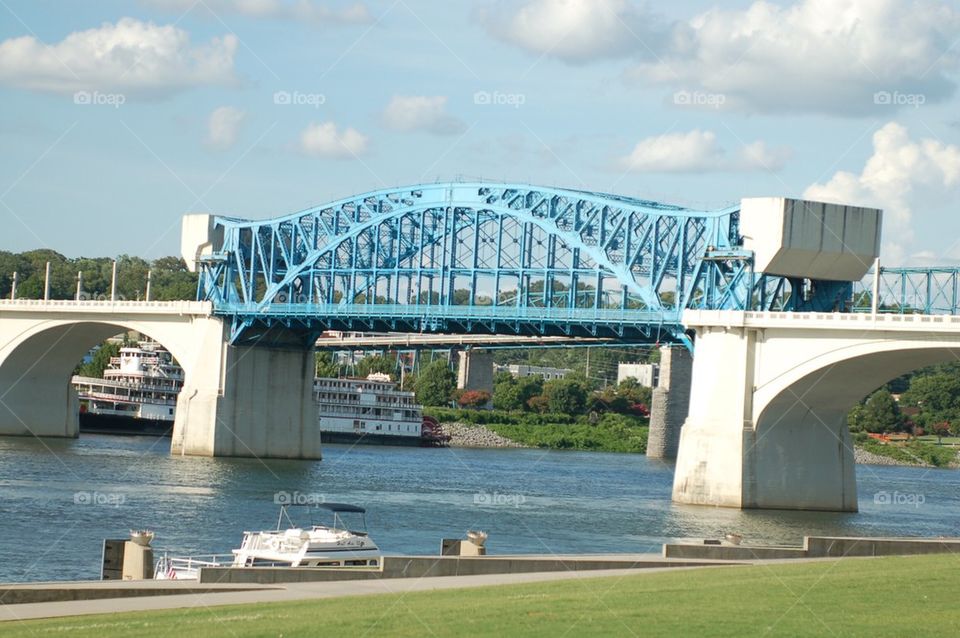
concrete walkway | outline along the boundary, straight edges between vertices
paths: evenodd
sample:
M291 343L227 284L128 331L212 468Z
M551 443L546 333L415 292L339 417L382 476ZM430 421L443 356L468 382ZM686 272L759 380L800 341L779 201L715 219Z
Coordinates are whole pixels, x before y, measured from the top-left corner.
M667 568L599 570L588 571L481 575L326 582L304 582L256 588L234 586L232 591L219 591L215 593L166 594L160 595L7 605L0 605L0 621L9 621L82 615L185 608L202 608L221 605L235 605L330 598L359 595L388 594L422 591L576 579L588 579L609 576L625 576L676 570Z

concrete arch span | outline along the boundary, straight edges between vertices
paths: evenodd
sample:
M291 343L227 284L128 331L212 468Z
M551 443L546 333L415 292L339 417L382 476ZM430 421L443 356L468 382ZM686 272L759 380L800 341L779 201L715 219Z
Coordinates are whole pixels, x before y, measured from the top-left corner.
M803 318L772 313L697 313L689 319L698 331L689 417L683 427L674 486L674 501L746 508L771 508L857 511L857 498L853 449L845 418L850 408L871 391L902 374L931 365L956 360L960 347L960 323L952 321L927 322L920 316L902 318L831 315Z
M171 450L173 454L317 459L321 457L320 437L313 394L313 358L311 349L229 345L224 321L213 314L209 302L75 302L19 300L0 302L0 434L69 437L78 436L78 400L69 382L72 369L90 347L124 330L136 330L155 339L167 348L184 368L185 384L178 398Z
M171 352L184 368L185 377L189 383L196 364L195 352L184 331L175 326L170 327L160 324L110 319L97 321L54 320L38 322L15 335L10 335L13 330L4 330L4 339L0 349L0 419L6 434L75 437L79 434L77 418L79 406L76 393L70 383L73 369L89 349L110 337L129 330L134 330L155 339Z

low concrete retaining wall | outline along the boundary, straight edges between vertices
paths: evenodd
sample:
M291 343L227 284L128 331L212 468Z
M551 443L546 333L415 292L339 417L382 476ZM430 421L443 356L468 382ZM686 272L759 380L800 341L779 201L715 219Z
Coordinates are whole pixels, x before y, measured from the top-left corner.
M912 539L908 538L896 539L845 537L805 537L805 546L809 557L879 556L954 553L960 552L960 539Z
M333 569L327 568L201 568L200 583L246 583L269 584L275 583L375 579L409 578L565 571L577 571L701 566L715 564L707 562L622 558L532 557L490 556L479 557L439 556L384 556L380 569L356 568Z
M196 583L161 581L128 581L124 584L111 583L109 587L95 586L99 581L93 583L85 582L72 582L22 585L0 585L0 605L57 602L155 596L205 594L246 591L256 591L270 588L261 586L233 587L200 586Z
M663 549L663 556L667 558L734 561L771 560L782 559L805 558L809 557L805 549L798 547L758 547L726 545L664 544Z
M857 537L804 537L803 547L788 547L699 544L664 544L663 557L668 558L711 560L738 560L742 561L776 559L911 555L960 552L960 539L892 538Z

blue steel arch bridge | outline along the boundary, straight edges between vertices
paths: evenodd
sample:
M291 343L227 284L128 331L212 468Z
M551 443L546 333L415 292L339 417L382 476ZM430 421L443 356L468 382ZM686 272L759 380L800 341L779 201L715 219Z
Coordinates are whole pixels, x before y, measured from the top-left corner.
M211 218L214 247L200 257L198 299L212 301L216 313L231 319L231 342L240 343L262 339L278 328L310 339L327 330L610 337L622 343L689 342L680 320L684 309L815 311L853 310L870 292L854 294L854 282L813 281L754 272L752 252L742 248L739 205L713 210L699 210L612 194L517 184L456 182L421 185L370 192L273 219L253 221L221 216Z

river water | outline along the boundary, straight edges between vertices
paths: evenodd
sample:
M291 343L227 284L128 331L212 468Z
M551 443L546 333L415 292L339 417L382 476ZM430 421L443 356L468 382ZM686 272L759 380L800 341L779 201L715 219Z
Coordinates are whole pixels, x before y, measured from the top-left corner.
M238 544L244 529L269 529L276 524L277 500L299 501L322 500L355 503L368 508L367 525L372 537L386 553L437 554L442 537L461 537L469 528L488 531L490 553L659 552L661 543L674 539L714 538L735 531L752 543L799 544L804 534L953 536L960 534L960 471L878 466L858 466L859 514L734 510L673 505L670 501L672 465L636 455L513 449L431 449L327 445L322 462L170 457L169 439L84 435L75 440L0 439L0 582L99 578L102 539L124 538L132 527L155 530L154 548L177 554L226 553Z

